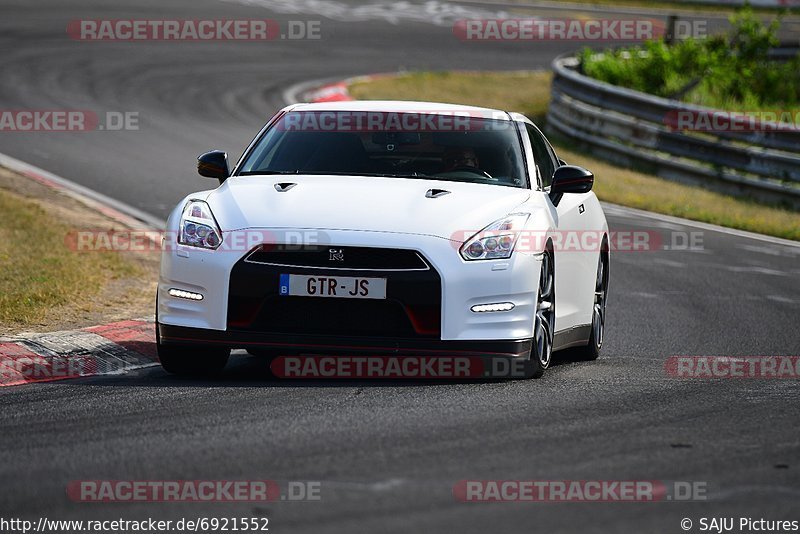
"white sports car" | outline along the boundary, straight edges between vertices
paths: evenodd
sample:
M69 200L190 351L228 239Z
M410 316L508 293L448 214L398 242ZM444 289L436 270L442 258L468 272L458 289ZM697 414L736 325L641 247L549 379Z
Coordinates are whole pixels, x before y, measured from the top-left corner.
M539 377L550 364L553 351L575 346L588 360L597 357L603 341L609 262L608 225L592 188L594 177L589 171L563 163L539 129L523 115L482 108L431 103L359 101L288 106L275 115L256 136L231 171L224 151L211 151L198 157L198 173L220 180L219 188L188 194L168 217L158 288L156 326L158 352L163 368L172 373L207 373L224 368L232 348L244 348L252 353L355 354L447 357L464 356L527 362L528 375Z

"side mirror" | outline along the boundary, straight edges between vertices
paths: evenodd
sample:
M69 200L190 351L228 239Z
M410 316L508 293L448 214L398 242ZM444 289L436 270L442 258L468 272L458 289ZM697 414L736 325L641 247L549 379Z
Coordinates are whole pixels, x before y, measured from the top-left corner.
M564 193L586 193L592 190L594 178L593 174L589 171L581 167L566 165L557 168L554 173L550 190L550 198L554 206L558 206L562 198Z
M552 195L557 195L565 193L586 193L592 190L594 178L594 174L583 168L575 166L566 165L560 167L555 170L550 191Z
M197 171L202 176L218 179L220 183L224 182L230 175L227 160L227 154L219 150L213 150L200 155L197 159Z

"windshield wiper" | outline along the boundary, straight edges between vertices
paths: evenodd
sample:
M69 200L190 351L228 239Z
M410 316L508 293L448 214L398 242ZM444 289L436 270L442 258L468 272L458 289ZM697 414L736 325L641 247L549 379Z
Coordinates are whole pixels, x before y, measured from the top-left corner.
M238 174L241 175L293 175L300 174L298 170L291 171L271 170L257 170L255 171L243 171Z
M348 176L365 176L378 177L401 178L413 178L442 179L440 177L418 172L404 173L366 173L355 171L351 172L331 171L304 171L296 170L292 171L270 170L260 170L256 171L243 171L238 174L240 175L297 175L301 174L308 175L325 175Z
M410 173L402 173L382 174L381 176L397 178L423 178L438 179L438 177L431 175L414 171Z

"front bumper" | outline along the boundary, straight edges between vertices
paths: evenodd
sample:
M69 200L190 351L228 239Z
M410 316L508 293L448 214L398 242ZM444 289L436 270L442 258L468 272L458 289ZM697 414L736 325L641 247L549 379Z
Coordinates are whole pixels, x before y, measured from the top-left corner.
M521 354L530 349L535 313L535 302L542 256L517 252L508 260L465 262L458 253L458 243L440 237L360 231L317 230L315 235L316 243L327 246L392 248L417 251L439 275L439 331L427 330L427 335L408 338L400 332L396 335L369 336L369 332L360 332L358 336L317 336L322 332L304 332L302 328L281 332L260 332L230 323L229 304L236 291L242 292L240 280L231 278L235 268L250 251L208 250L172 245L163 252L159 285L158 316L163 342L190 342L194 339L245 347L252 343L268 346L288 340L303 346L332 345L374 348L392 351L402 349L472 351L476 353ZM515 306L511 311L482 313L471 312L472 306L510 301ZM171 297L168 292L172 288L203 294L203 300L189 300ZM308 234L309 230L266 229L272 237L293 233ZM480 342L476 350L452 342ZM307 271L283 267L277 270L283 273L303 273ZM484 342L499 342L497 347L484 346Z
M212 345L232 348L257 349L266 349L282 353L367 355L372 356L382 356L389 355L445 357L454 356L499 357L518 359L527 359L531 349L532 339L492 341L446 341L431 339L399 339L291 334L259 333L231 330L224 331L173 326L159 323L157 327L161 344L172 344L205 346Z

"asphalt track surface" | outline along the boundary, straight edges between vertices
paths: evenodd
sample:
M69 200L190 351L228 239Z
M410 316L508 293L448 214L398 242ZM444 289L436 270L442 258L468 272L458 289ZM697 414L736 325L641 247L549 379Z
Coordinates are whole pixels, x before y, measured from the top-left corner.
M67 519L174 519L184 517L268 516L273 532L681 532L680 519L722 516L796 520L800 487L800 446L797 380L684 380L667 377L663 364L670 355L798 355L800 343L796 322L800 314L800 249L641 216L626 210L608 209L612 230L656 230L671 240L672 233L702 232L702 249L613 254L607 340L602 358L589 364L561 357L542 380L482 383L344 382L288 382L272 379L262 359L237 355L219 381L175 379L155 367L127 375L7 388L0 391L0 517ZM547 66L555 55L580 47L580 43L463 43L454 38L447 21L353 20L339 2L323 21L324 40L259 43L107 43L70 41L65 31L68 20L84 18L231 18L320 19L311 13L277 13L259 5L210 1L41 1L3 0L0 6L0 106L4 109L82 109L139 112L139 131L70 133L0 133L0 150L161 217L185 194L210 186L193 171L195 155L212 147L227 149L234 158L262 124L282 104L281 92L294 82L400 69L527 69ZM321 482L321 501L265 504L74 503L64 491L69 481L84 480L308 480ZM462 503L453 498L453 485L464 479L697 481L707 484L707 501L646 503ZM469 8L495 12L503 9L470 4ZM557 16L559 11L539 10L537 14Z

